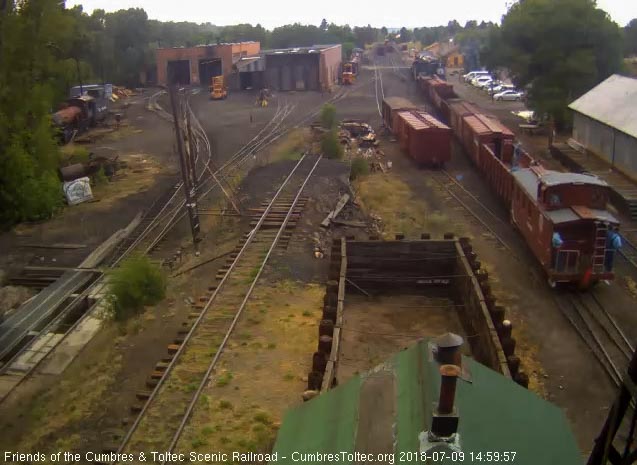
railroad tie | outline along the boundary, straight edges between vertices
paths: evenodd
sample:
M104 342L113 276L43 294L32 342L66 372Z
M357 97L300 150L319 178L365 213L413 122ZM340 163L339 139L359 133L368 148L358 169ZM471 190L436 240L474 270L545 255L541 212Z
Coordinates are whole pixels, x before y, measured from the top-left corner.
M147 401L150 397L152 393L152 391L148 391L144 390L145 391L137 391L136 394L136 398L141 401Z

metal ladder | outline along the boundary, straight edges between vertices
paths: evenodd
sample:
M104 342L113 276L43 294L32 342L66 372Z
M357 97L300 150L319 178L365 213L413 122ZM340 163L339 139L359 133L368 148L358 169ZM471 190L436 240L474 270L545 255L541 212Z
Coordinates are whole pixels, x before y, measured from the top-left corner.
M608 226L604 223L597 223L596 226L594 242L594 248L592 260L592 267L593 273L604 273L604 269L606 248L606 244L608 232Z

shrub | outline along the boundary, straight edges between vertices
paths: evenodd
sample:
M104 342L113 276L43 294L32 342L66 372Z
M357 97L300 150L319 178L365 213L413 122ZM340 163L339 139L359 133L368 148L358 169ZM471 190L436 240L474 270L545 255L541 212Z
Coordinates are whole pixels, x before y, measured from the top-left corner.
M339 141L336 131L333 130L324 134L321 143L321 150L326 157L333 159L342 159L344 151L342 146Z
M321 110L320 117L322 126L326 129L333 129L336 124L336 109L334 105L330 104L324 104Z
M138 313L147 305L152 305L162 300L165 296L166 281L165 276L159 267L152 263L146 256L135 256L124 261L120 267L109 272L110 288L108 298L113 318L119 321L123 321Z
M350 180L354 180L359 177L369 174L369 164L365 159L361 158L357 158L352 161L351 167Z
M92 176L94 185L97 186L106 184L109 181L107 176L106 175L103 167L99 167L101 168Z

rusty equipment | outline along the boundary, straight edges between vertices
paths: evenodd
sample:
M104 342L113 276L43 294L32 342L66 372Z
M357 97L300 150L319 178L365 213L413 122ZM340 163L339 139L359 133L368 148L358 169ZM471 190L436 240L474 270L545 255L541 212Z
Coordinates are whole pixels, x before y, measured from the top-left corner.
M271 96L269 89L265 88L264 88L260 90L259 94L255 103L255 106L266 107L268 106L268 100Z
M353 71L353 64L349 62L348 62L343 65L342 80L342 84L345 85L350 85L354 84L355 80L355 75Z
M209 88L210 92L210 99L215 100L225 99L228 93L224 81L223 75L219 75L221 76L216 76L212 77L211 84Z

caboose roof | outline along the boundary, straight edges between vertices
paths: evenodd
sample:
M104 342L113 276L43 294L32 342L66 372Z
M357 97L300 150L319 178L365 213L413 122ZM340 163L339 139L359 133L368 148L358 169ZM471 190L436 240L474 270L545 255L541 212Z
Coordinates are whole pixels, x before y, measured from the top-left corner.
M536 172L529 168L516 170L513 174L517 181L534 201L537 201L538 187L540 183L549 186L572 184L584 184L600 186L609 186L606 182L595 176L586 174L572 173L565 173L553 171L545 171L539 177ZM561 224L576 221L583 219L590 219L614 223L617 223L617 219L609 212L605 210L587 208L583 206L575 206L559 209L545 211L548 218L555 224Z

